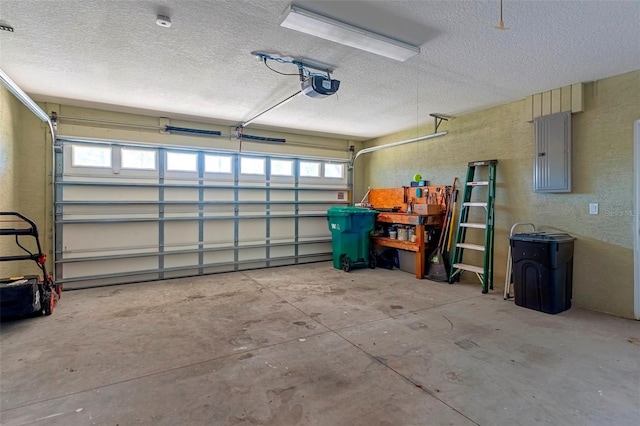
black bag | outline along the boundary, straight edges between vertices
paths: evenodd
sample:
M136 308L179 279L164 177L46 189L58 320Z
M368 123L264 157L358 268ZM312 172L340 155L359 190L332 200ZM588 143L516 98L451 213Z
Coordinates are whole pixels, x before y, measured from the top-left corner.
M397 251L398 250L391 248L386 249L376 256L377 266L382 268L389 269L393 269L395 265L395 267L399 267L399 259Z
M29 315L42 310L42 296L40 288L39 277L31 275L18 278L0 280L0 318L5 319Z

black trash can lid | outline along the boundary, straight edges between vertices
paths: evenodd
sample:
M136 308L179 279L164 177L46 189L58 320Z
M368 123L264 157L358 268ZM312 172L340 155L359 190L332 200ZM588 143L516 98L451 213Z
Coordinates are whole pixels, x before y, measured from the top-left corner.
M511 238L512 241L539 242L540 243L562 243L574 241L577 239L569 234L563 233L532 232L530 233L522 233L513 235Z

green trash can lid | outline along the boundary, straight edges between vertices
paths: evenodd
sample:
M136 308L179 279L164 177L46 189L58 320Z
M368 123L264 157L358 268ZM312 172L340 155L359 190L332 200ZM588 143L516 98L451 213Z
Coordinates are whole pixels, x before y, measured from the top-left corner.
M335 206L328 209L327 214L331 216L345 216L353 214L372 214L376 215L379 213L378 211L360 207L350 206Z

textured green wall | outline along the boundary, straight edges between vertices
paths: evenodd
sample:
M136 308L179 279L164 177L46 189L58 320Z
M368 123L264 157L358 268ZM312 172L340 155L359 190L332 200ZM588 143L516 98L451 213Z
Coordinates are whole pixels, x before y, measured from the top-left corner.
M41 122L9 92L2 86L0 90L0 211L16 211L35 221L41 234L41 242L47 246L49 225L45 220L46 214L43 208L46 183L46 170L44 166L45 140L45 129ZM39 270L34 262L26 261L17 262L0 262L0 277L4 277L31 274L38 274ZM5 255L24 254L15 243L12 236L0 237L0 251ZM21 237L20 242L33 252L37 249L32 238ZM3 223L2 227L11 227L12 223Z
M17 132L18 120L21 105L10 92L0 85L0 211L11 211L15 209L17 201L16 186L16 175L15 158L17 155ZM18 274L18 265L13 263L0 263L0 277L14 276ZM5 253L11 253L15 244L12 237L0 237L0 252Z
M357 166L363 174L364 185L381 188L407 185L417 171L434 184L451 184L454 176L464 178L468 161L498 158L496 211L495 282L497 288L504 284L509 229L514 222L532 222L540 227L555 228L576 236L574 263L574 303L593 309L629 318L633 318L633 122L640 118L640 70L585 85L585 111L574 115L572 120L573 142L572 164L573 191L569 194L533 194L533 125L525 120L525 102L519 101L464 115L442 124L441 129L449 132L447 136L363 155ZM433 132L433 127L413 129L367 142L366 147L402 140ZM593 202L599 203L600 215L588 215L588 205Z
M2 86L0 86L0 187L0 210L4 211L11 210L14 206L16 196L15 187L15 162L17 139L17 133L19 110L21 106L14 96ZM0 248L5 246L2 241Z

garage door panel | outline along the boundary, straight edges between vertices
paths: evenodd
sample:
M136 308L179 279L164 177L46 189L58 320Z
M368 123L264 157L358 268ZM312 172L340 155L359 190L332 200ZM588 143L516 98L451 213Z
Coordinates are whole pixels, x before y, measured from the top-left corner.
M290 245L288 246L280 246L270 247L270 258L289 257L295 256L295 245Z
M276 259L271 259L268 266L271 267L285 266L292 265L292 261L293 257L288 257L286 258L280 259L274 258Z
M240 245L259 242L264 243L266 238L266 219L244 219L239 222L239 237Z
M130 210L114 209L114 213L107 213L107 209L83 209L85 212L71 213L64 213L64 220L70 223L115 223L129 223L158 222L159 218L159 214L150 212L149 209L140 208Z
M238 260L242 262L250 260L259 260L264 261L266 258L266 248L239 248L238 251Z
M198 222L194 220L195 221L166 221L164 224L164 240L165 244L170 245L185 244L198 242L199 230L199 226Z
M347 191L343 190L316 190L312 191L302 191L299 196L299 201L312 201L335 202L344 202L347 198Z
M203 270L203 274L215 274L220 273L231 272L235 270L235 268L233 264L228 264L230 265L224 265L212 267L205 267Z
M168 204L163 207L164 213L165 218L188 218L190 217L197 218L199 214L198 204Z
M295 222L287 217L282 219L271 219L270 224L271 224L270 229L271 241L294 240L295 226Z
M214 264L229 264L233 267L234 257L234 250L222 250L218 251L206 252L203 255L203 262L205 265Z
M181 278L182 277L195 276L200 275L200 271L199 268L194 268L190 269L186 269L174 270L164 272L163 277L163 279Z
M183 172L177 172L165 171L164 184L167 185L183 186L191 184L198 181L198 177L197 173Z
M158 207L156 203L148 204L138 204L116 205L112 203L106 202L101 204L91 205L65 205L63 209L64 219L69 220L90 218L110 218L119 217L124 218L131 217L158 218Z
M68 290L90 288L100 286L105 286L150 281L155 281L161 278L159 274L156 271L155 273L141 274L134 274L113 275L103 278L94 278L88 277L84 279L76 281L66 281L64 284L64 289Z
M259 204L241 204L238 206L239 214L240 216L247 215L253 216L254 215L266 215L267 210L266 206L268 205L265 203L261 203Z
M62 139L63 153L56 151L55 195L56 203L56 279L77 286L99 285L267 267L307 262L311 259L328 260L330 235L326 220L326 211L331 205L347 204L348 186L346 180L321 177L279 176L270 173L287 173L286 167L276 163L267 155L257 156L193 148L142 147L138 144L69 140ZM111 165L72 167L73 144L96 147L96 152L111 151ZM127 168L119 167L124 149L154 151L156 161L152 162L145 156L128 158ZM335 167L321 165L337 162L333 160L314 159L320 166L320 173L335 173ZM303 159L287 158L292 171L302 170L298 165ZM206 161L216 156L231 158L231 168L228 161ZM179 158L170 152L186 154ZM193 163L193 157L203 160Z
M269 210L272 215L289 215L294 214L296 210L296 206L293 204L271 204L271 205Z
M334 205L330 203L315 203L313 204L303 204L299 206L299 212L305 214L326 214L328 209Z
M328 229L328 226L326 217L321 217L319 218L303 218L299 219L299 237L303 239L323 237L330 237L330 233Z
M203 227L204 242L209 244L209 246L215 247L217 243L233 243L234 239L234 220L209 220L204 222Z
M299 255L322 254L331 254L332 251L330 242L326 243L306 244L300 245L299 250Z
M229 189L204 189L203 194L203 201L234 201L235 192L233 188Z
M144 187L117 187L86 185L71 185L62 188L62 200L67 201L135 201L156 201L158 198L158 188L154 187L150 188Z
M332 259L330 254L326 255L310 256L302 257L298 260L298 264L310 263L328 261Z
M225 217L234 216L234 209L233 204L205 204L202 208L203 213L207 217Z
M249 270L266 268L268 266L266 262L262 261L263 262L254 262L240 263L238 266L238 270Z
M164 255L164 268L180 268L195 267L197 270L198 262L198 253L185 253L183 254L168 254Z
M266 201L267 199L265 190L262 189L258 190L251 190L243 189L238 191L238 200L242 202L243 201Z
M270 197L271 201L286 201L291 202L295 201L295 199L296 191L292 190L272 190L270 193Z
M199 193L198 189L184 188L164 188L164 201L198 201L199 197Z
M159 243L157 228L157 223L152 222L128 223L88 223L66 224L62 242L64 250L74 252L80 251L89 252L113 251L119 249L125 249L135 247L147 247L152 246L157 247Z
M127 273L145 270L157 270L159 266L157 255L147 257L123 258L113 259L109 259L93 261L73 262L64 265L63 269L64 278L71 279L82 277L98 277L102 275L108 275L115 271L122 273Z

